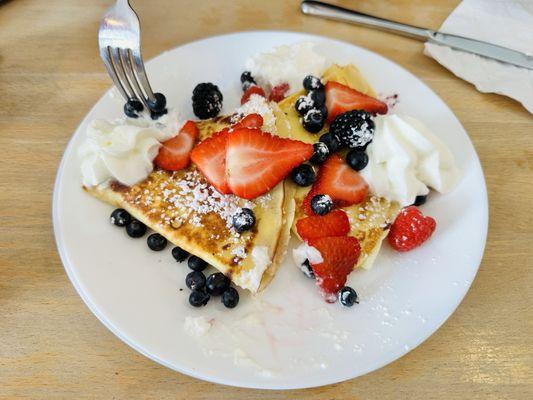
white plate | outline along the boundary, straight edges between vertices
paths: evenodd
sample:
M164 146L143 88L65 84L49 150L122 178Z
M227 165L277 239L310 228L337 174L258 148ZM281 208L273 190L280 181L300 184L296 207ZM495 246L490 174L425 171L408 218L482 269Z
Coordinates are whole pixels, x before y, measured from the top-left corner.
M374 53L347 43L304 34L266 31L237 33L210 38L185 45L160 55L146 64L153 87L167 95L169 104L185 111L192 118L190 98L193 87L200 82L214 82L222 89L226 111L237 106L240 95L239 77L247 57L275 46L305 40L315 40L332 62L356 64L379 93L400 95L397 112L411 115L425 122L451 148L464 175L457 189L447 195L433 195L422 209L438 221L437 229L431 240L418 249L406 254L393 253L385 244L372 270L352 272L348 282L359 292L361 303L350 309L324 303L315 290L313 281L306 279L289 258L266 291L255 299L241 290L241 302L235 310L226 310L215 298L203 309L194 309L188 305L188 291L183 282L189 268L174 262L169 249L159 253L148 250L144 239L133 240L127 237L124 231L109 224L108 218L112 208L90 197L81 190L79 166L76 150L83 138L88 121L94 118L112 118L121 116L122 102L108 92L87 115L68 145L58 172L53 201L54 228L60 254L71 281L90 309L118 337L144 355L170 368L201 379L235 386L275 389L302 388L329 384L360 376L394 361L427 339L453 312L467 291L477 271L485 244L488 214L486 188L478 157L463 127L442 100L418 79L394 63ZM214 321L210 332L204 337L191 337L183 330L186 316L204 316Z

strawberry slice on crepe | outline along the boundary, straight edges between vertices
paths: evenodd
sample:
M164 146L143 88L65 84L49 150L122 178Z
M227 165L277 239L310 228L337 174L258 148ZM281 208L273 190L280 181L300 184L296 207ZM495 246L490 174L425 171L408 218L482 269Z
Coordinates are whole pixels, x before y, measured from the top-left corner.
M316 278L316 283L320 290L326 301L331 303L336 301L338 292L346 283L347 277L357 263L361 250L359 242L355 237L340 236L309 239L308 244L319 251L323 260L321 263L311 265Z
M357 204L365 200L367 196L369 187L363 177L350 167L346 163L338 154L332 154L324 163L320 168L317 178L310 191L303 202L304 212L308 215L313 215L310 205L311 198L317 194L326 194L330 196L336 206L341 207Z
M388 109L386 103L358 91L335 81L330 81L325 85L326 103L326 107L328 111L328 123L334 120L336 116L351 110L363 110L373 114L386 114Z
M185 168L189 165L190 159L190 154L195 142L199 135L199 131L196 125L193 121L187 121L176 136L164 142L163 142L158 154L154 160L154 164L158 167L165 170L174 171Z
M235 195L247 199L253 199L269 191L289 174L293 168L310 158L313 153L313 146L303 142L274 136L258 129L238 128L229 133L226 154L226 176L230 189Z

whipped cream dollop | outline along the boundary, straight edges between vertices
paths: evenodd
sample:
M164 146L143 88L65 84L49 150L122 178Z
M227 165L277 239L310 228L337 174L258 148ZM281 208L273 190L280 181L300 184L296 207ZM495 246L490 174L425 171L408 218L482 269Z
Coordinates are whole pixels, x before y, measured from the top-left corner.
M376 116L375 123L376 127L373 142L366 148L369 159L368 165L360 172L369 185L373 194L398 202L403 207L414 203L416 196L428 194L430 188L445 194L452 190L458 182L460 175L453 156L449 149L425 126L419 121L411 117L394 115Z
M252 269L241 271L236 280L241 287L248 289L255 293L258 289L261 283L262 277L266 270L272 263L268 252L268 248L262 245L253 247L251 254L253 265Z
M247 60L246 65L246 69L250 71L252 75L261 86L268 87L273 87L282 83L288 83L290 87L290 92L302 89L303 78L307 75L321 76L327 65L326 59L315 51L316 44L312 42L299 42L291 45L284 45L276 47L271 52L258 53Z
M235 115L239 117L245 116L251 114L258 114L262 116L263 120L263 130L273 134L277 133L276 122L276 118L273 112L272 107L266 99L262 96L253 93L250 97L249 101L248 101L235 110Z
M126 118L114 121L94 120L90 122L86 132L86 139L78 150L78 154L81 159L81 169L84 186L94 186L106 182L110 179L114 179L123 184L130 186L139 182L146 178L153 171L153 160L157 155L161 142L170 139L179 131L179 124L175 117L171 119L167 116L156 122L147 120L143 118L135 119Z
M310 246L306 243L301 243L298 247L294 248L292 253L294 262L302 271L306 271L303 266L304 262L308 260L310 264L314 265L322 263L323 259L321 253L314 247Z

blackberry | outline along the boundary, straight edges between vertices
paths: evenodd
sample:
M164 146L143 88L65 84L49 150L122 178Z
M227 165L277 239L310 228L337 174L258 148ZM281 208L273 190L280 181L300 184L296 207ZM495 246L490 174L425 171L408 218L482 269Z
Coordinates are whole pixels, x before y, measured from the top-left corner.
M199 83L193 91L192 100L193 111L196 116L201 119L206 119L214 117L219 114L222 107L223 96L218 87L211 83Z
M359 148L364 149L373 139L374 135L375 125L371 115L365 111L361 110L351 110L336 117L331 124L330 128L330 132L337 136L342 144L350 148Z

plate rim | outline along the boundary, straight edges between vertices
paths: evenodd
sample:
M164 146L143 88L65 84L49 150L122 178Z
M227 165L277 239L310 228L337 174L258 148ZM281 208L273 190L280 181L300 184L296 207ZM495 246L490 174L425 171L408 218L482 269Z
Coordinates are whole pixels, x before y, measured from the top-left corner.
M489 201L484 171L475 147L462 123L445 101L422 80L398 63L378 53L357 44L324 35L319 35L305 32L286 30L244 30L209 36L183 43L161 52L145 62L150 63L166 53L172 52L182 47L218 38L230 38L234 36L253 34L263 34L294 35L298 36L303 40L324 40L354 47L369 53L381 60L392 64L415 79L440 100L446 107L462 128L474 152L476 164L479 168L482 179L484 206L484 220L480 232L483 245L477 258L476 267L469 284L465 286L455 305L442 321L428 334L420 338L410 348L391 360L385 361L354 375L347 374L336 379L309 385L281 384L276 386L268 385L240 383L232 380L220 379L210 375L203 375L191 369L171 364L150 353L128 338L103 315L89 297L82 289L74 274L68 255L63 243L63 236L59 226L59 189L64 172L66 157L73 149L75 135L100 102L106 97L113 88L112 84L93 105L77 126L70 137L61 158L55 178L52 197L52 218L54 237L59 256L70 281L85 304L89 309L104 326L123 342L133 349L149 359L172 370L201 380L226 386L266 390L290 390L312 388L335 384L356 378L378 370L398 360L422 344L445 324L463 301L477 275L485 253L489 222Z

